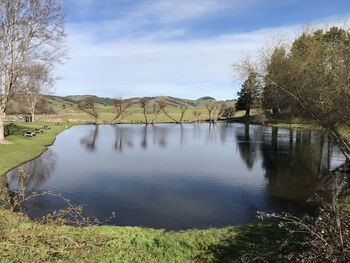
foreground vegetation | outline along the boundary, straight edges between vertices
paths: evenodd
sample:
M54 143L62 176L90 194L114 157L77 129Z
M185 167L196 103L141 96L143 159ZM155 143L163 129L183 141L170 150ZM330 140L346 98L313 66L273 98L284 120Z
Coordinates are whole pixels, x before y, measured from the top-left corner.
M0 244L1 248L0 253L3 262L110 262L239 262L244 255L253 251L255 255L276 249L284 234L275 224L258 224L244 227L240 229L236 228L230 228L199 230L192 230L176 232L168 232L164 230L149 229L136 227L95 226L81 227L42 225L29 221L23 216L11 213L5 210L0 210L1 225L0 234ZM265 236L269 236L269 242L264 241Z

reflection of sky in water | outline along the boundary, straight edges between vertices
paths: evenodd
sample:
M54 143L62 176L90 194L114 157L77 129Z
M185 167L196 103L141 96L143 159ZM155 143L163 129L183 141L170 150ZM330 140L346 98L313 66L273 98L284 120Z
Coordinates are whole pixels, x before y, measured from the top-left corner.
M110 223L121 225L138 225L174 229L242 224L252 222L256 210L278 211L294 209L312 194L318 180L318 175L329 169L341 164L344 160L338 150L329 143L327 137L315 132L303 132L257 126L247 126L240 124L218 124L214 126L207 124L181 125L166 124L153 126L134 125L104 126L76 126L58 136L54 145L41 157L27 164L26 168L31 176L28 183L33 189L37 184L42 189L58 192L71 199L73 203L86 205L86 214L95 215L102 219L106 218L115 210L118 219ZM34 203L35 211L58 208L60 204L47 197ZM16 173L9 174L10 185L14 187L16 180ZM39 180L40 184L32 183Z

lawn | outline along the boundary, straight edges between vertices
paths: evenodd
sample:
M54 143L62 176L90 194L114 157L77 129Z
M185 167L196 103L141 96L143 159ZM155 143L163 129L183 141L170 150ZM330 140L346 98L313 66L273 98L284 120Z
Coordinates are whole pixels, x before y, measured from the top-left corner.
M0 145L0 175L2 175L7 172L7 171L24 162L32 159L36 157L42 153L46 150L48 146L52 144L57 134L61 132L70 126L66 124L58 126L51 123L47 123L41 122L39 123L17 123L15 127L10 128L10 134L6 138L8 144L4 145ZM24 131L29 130L36 128L40 128L45 125L49 125L51 129L46 130L42 133L37 134L35 137L24 137L23 135Z

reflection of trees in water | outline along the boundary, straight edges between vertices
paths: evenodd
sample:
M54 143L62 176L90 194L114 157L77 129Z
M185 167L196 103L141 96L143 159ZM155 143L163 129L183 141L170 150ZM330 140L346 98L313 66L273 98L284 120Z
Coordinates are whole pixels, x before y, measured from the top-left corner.
M299 200L303 200L313 196L319 181L319 177L329 173L329 166L331 155L325 155L325 142L326 138L324 134L318 133L314 133L310 131L291 131L287 134L279 134L278 128L273 128L270 136L265 137L261 145L261 153L263 160L262 164L265 171L265 176L268 180L267 189L271 196ZM333 146L329 142L327 152L329 152Z
M178 141L180 145L187 144L188 140L187 134L188 128L184 125L177 125L173 127L162 125L144 125L141 130L141 134L135 135L135 128L121 125L114 126L116 136L114 148L121 153L125 147L125 145L131 148L135 146L134 139L140 137L140 142L139 144L142 149L147 150L150 145L157 146L164 148L168 146L168 138L170 133L174 136L178 136ZM193 128L193 139L198 140L204 136L206 143L214 143L220 140L224 145L228 134L229 124L211 124L207 125L207 129L203 129L202 124L196 124L189 126ZM85 138L84 143L90 149L94 149L95 143L93 136L91 136L89 141L89 137Z
M95 125L94 128L94 130L87 136L81 139L80 142L83 145L90 151L95 151L96 147L96 141L98 137L99 131L99 125Z
M130 148L132 148L133 147L132 134L129 128L127 127L121 127L117 125L113 127L115 127L115 132L116 136L115 143L114 147L116 151L122 152L125 145Z
M160 127L155 125L143 125L141 132L141 136L140 147L145 150L147 150L150 142L154 145L160 146L162 148L166 147L167 143L168 129L164 127ZM115 146L114 146L117 151L122 152L126 144L131 149L134 145L133 141L135 136L134 135L135 130L129 127L120 125L116 125L115 128L116 135Z
M258 146L255 139L250 134L250 126L249 124L245 124L244 129L236 129L236 136L237 144L241 158L245 163L248 169L252 169L254 165L254 163L257 157L257 150Z
M229 125L230 124L225 123L209 123L208 125L208 129L206 130L205 141L207 143L214 143L218 141L219 139L223 144L227 141L226 140L228 134L227 132Z
M19 168L12 171L7 175L8 180L11 190L15 191L18 189L20 182L18 181L22 180L23 187L25 188L26 192L30 192L43 190L44 185L47 181L55 169L57 157L52 150L48 150L44 155L28 163L23 166L26 176L21 179L20 177Z
M289 129L291 130L279 129L276 127L268 128L245 125L244 129L236 128L236 134L237 144L241 158L245 162L248 169L252 169L260 151L262 160L262 166L265 171L265 176L267 179L267 190L270 196L277 197L281 197L293 200L304 200L313 196L317 188L322 189L327 187L323 184L324 178L330 175L333 152L336 148L329 137L319 132L304 131ZM338 156L342 156L340 152Z

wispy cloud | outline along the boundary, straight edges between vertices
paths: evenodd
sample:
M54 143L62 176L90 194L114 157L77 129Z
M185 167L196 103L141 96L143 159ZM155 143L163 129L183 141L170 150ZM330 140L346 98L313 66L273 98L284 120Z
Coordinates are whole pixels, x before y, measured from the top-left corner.
M208 95L219 98L232 98L239 87L232 72L232 64L249 54L253 55L263 44L278 35L282 35L286 38L292 38L303 29L303 24L265 28L249 32L220 34L210 37L191 36L192 30L188 22L223 13L228 10L243 10L251 5L257 4L255 0L244 1L208 0L197 1L193 0L165 1L139 1L125 12L119 13L113 19L84 23L73 22L68 25L70 56L69 62L58 70L63 79L58 84L58 94L95 94L103 96L121 96L125 97L136 96L168 95L192 98ZM325 18L314 23L342 24L348 16L338 16ZM97 4L90 0L91 5ZM75 0L77 6L80 2Z

